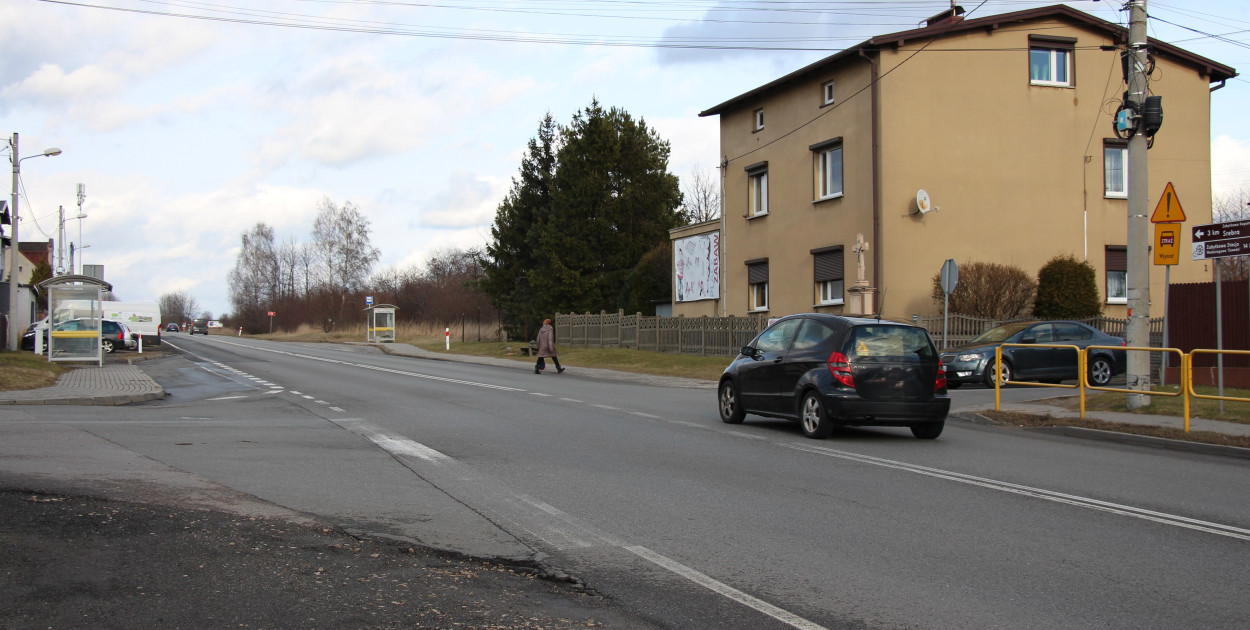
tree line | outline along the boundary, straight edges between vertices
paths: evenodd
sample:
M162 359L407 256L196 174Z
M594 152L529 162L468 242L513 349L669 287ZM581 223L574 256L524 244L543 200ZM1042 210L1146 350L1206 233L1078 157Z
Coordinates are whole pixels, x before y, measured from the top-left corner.
M464 318L499 320L512 337L532 337L542 319L557 312L616 311L655 313L655 303L670 300L672 276L668 230L682 224L710 220L719 215L720 197L717 181L697 169L685 183L685 195L677 177L667 171L671 145L643 121L618 108L606 108L593 98L590 105L576 112L568 125L561 125L548 113L530 140L510 189L498 208L485 249L448 249L435 252L422 268L373 270L381 254L370 242L371 223L355 204L324 199L319 203L309 242L300 244L291 237L278 244L273 227L261 222L242 234L240 252L228 277L231 308L228 325L250 332L268 331L270 311L276 312L274 327L289 331L307 323L332 328L364 321L364 295L399 307L398 320L449 324ZM194 299L184 294L170 295L170 312L194 313Z

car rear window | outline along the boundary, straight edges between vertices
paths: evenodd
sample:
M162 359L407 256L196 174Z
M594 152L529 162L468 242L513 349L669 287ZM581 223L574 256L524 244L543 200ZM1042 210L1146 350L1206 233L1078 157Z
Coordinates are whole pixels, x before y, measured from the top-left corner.
M855 327L851 333L847 355L851 359L863 357L884 358L917 357L928 360L936 358L936 351L926 332L922 329L908 326L890 325L868 325Z

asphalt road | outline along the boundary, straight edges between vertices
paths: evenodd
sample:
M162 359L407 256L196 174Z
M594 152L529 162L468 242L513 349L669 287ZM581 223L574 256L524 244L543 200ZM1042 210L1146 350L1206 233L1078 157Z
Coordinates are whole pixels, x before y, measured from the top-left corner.
M232 337L179 337L173 342L189 354L144 368L172 394L164 401L123 408L32 409L30 425L52 420L79 428L146 457L296 512L315 515L348 529L482 557L533 560L575 576L640 620L671 628L929 628L1242 627L1250 609L1243 586L1250 582L1250 478L1244 461L950 422L937 441L915 440L906 429L841 430L828 441L808 441L792 424L752 417L737 427L720 423L712 389L666 388L646 382L587 378L573 365L565 375L535 375L527 370L389 357L368 347L260 342ZM952 393L957 406L992 400L993 390L963 389ZM1012 390L1011 397L1046 395Z

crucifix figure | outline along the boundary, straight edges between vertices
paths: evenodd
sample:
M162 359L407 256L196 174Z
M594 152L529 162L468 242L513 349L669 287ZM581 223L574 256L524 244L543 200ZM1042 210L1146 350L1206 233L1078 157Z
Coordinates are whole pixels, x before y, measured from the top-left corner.
M856 245L852 248L857 257L857 281L862 285L865 280L865 253L869 250L870 246L864 239L862 233L858 233L856 239Z

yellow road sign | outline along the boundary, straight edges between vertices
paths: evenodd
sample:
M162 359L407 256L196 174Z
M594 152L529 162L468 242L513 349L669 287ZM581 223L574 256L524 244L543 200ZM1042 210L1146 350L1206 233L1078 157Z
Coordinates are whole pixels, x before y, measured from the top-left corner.
M1178 197L1171 182L1168 182L1150 219L1152 223L1174 223L1187 221Z
M1177 265L1180 253L1181 226L1175 223L1155 223L1154 253L1154 265Z

